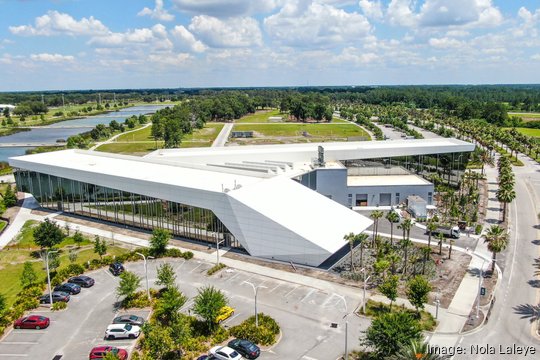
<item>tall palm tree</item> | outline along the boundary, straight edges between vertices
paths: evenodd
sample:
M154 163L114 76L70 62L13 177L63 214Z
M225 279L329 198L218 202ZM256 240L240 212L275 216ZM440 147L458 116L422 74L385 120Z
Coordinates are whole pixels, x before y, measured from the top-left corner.
M492 225L483 236L485 244L487 243L488 250L492 252L492 267L491 271L494 272L495 268L496 255L501 252L505 250L508 244L509 236L507 232L501 227L497 225Z
M450 358L448 356L440 355L433 353L430 348L427 342L418 340L412 340L409 344L405 344L401 345L397 353L393 355L388 358L390 360L445 360Z
M494 165L494 161L493 158L490 153L486 150L482 150L480 154L480 160L482 164L481 174L484 175L485 173L485 165L487 164L492 166Z
M391 263L391 271L392 275L395 275L396 269L396 264L399 262L400 258L399 254L394 251L391 251L387 256L388 261Z
M439 255L442 255L442 247L444 240L445 239L443 234L441 233L440 232L437 236L439 248Z
M386 218L390 223L391 227L391 246L393 246L393 232L394 224L399 221L399 216L396 212L392 211L391 211L387 213Z
M450 245L449 248L448 258L450 261L452 252L453 245L455 242L455 240L450 239L449 242Z
M516 193L512 186L506 185L508 186L500 186L498 190L497 191L497 200L503 204L503 222L507 221L506 220L507 209L507 205L512 202L515 198L516 197Z
M406 219L397 227L400 229L402 229L403 233L403 239L409 239L410 231L413 225L412 220L410 219Z
M355 242L359 242L360 250L360 268L364 267L363 266L363 254L364 242L368 239L369 235L364 233L360 233L356 235L355 234L354 240Z
M433 231L434 231L437 229L438 225L439 224L432 219L427 223L428 237L428 247L432 246L431 245L431 240Z
M370 216L374 221L373 229L373 233L372 246L375 247L375 240L378 234L378 223L380 218L384 215L382 211L378 210L375 210L371 212Z
M407 271L408 260L408 252L409 248L412 244L412 242L408 239L410 238L405 238L400 242L403 250L404 255L403 258L404 262L403 269L403 275L406 275Z
M429 247L424 247L422 248L423 258L422 271L422 275L425 275L425 269L427 261L429 258L431 254L431 248Z
M351 271L354 271L354 264L353 251L355 238L355 234L351 232L351 233L348 234L344 236L344 240L348 241L350 248L350 265Z

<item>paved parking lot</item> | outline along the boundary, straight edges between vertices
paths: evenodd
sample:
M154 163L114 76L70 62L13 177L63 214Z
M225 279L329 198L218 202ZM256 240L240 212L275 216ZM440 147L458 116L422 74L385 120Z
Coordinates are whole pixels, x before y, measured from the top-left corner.
M215 264L192 260L159 260L148 261L148 275L151 287L155 284L157 267L166 261L171 263L176 271L179 288L189 299L181 311L188 313L198 288L207 285L212 285L223 290L230 299L230 305L236 309L234 315L222 324L227 327L238 324L254 313L254 291L248 282L260 287L258 299L258 310L274 317L281 326L283 336L278 344L262 353L260 359L278 359L333 360L343 353L345 338L344 326L345 322L344 316L358 306L361 299L360 289L358 296L353 298L326 291L232 269L225 269L209 278L205 272ZM105 269L88 274L96 279L95 287L85 289L78 295L73 296L66 311L52 313L47 310L33 312L51 317L51 326L44 330L14 330L0 342L0 359L18 359L26 357L32 359L54 359L56 355L62 355L62 360L87 359L91 348L98 345L111 344L131 351L135 340L109 341L102 339L107 326L117 314L114 308L116 298L115 291L118 281ZM368 321L349 314L349 330L348 334L349 348L357 347L360 332L368 326ZM126 264L126 268L140 275L144 286L144 267L142 262ZM135 311L131 313L147 317L148 311ZM330 327L333 322L338 327Z

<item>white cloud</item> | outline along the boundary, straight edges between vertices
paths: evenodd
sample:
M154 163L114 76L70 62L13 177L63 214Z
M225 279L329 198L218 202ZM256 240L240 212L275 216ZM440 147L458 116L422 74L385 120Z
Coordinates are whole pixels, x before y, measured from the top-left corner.
M413 1L409 0L392 0L389 5L387 11L387 15L388 19L391 24L409 27L413 26L417 24L417 19L418 15L414 13L413 8Z
M230 0L226 1L220 0L172 0L178 10L188 12L199 15L208 15L220 18L244 16L256 13L265 13L271 11L281 4L287 1L285 0Z
M302 47L308 47L313 45L326 46L332 46L341 44L361 41L370 35L371 25L363 15L355 12L350 13L332 6L306 0L299 0L287 4L277 13L268 17L263 21L268 35L286 45Z
M181 49L185 49L190 51L199 53L203 52L208 48L201 41L197 40L193 34L187 29L182 25L176 25L171 31L173 38Z
M153 63L156 63L162 65L176 66L185 65L188 61L192 59L191 55L187 53L178 53L176 54L153 54L149 55L148 60Z
M172 42L168 39L167 30L162 24L157 24L150 28L141 28L127 31L123 33L117 33L109 32L108 34L101 36L97 36L90 39L89 44L102 47L113 47L124 48L132 46L136 46L145 45L150 46L156 49L171 49L173 46Z
M540 61L540 53L534 55L533 56L532 54L531 59L536 61Z
M376 19L382 19L383 15L382 4L380 0L373 1L367 0L359 0L359 5L363 12L366 17Z
M45 53L41 53L39 54L31 54L30 57L31 60L36 61L43 62L52 63L71 62L75 60L74 56L69 55L53 54Z
M458 48L462 47L465 43L462 41L452 38L446 37L442 37L444 38L431 38L429 39L429 43L432 47L442 49L454 48Z
M163 0L155 0L155 8L153 9L146 7L137 14L139 16L149 16L154 19L161 21L170 21L174 20L174 15L171 14L166 10L164 8Z
M343 51L331 60L335 63L350 63L356 66L364 65L375 62L375 61L379 60L379 56L372 52L366 52L356 48L352 47L347 47L342 50Z
M84 17L79 20L76 20L68 14L62 13L55 11L49 11L44 15L36 18L34 26L30 25L12 26L9 27L10 32L16 35L32 36L43 35L41 36L63 35L63 34L75 36L82 35L96 35L108 33L108 28L98 20L93 17L85 18Z
M211 16L203 15L192 17L191 23L188 28L191 32L195 34L206 44L212 47L241 47L258 46L262 45L262 35L258 23L255 19L248 17L243 17L223 19L219 19Z

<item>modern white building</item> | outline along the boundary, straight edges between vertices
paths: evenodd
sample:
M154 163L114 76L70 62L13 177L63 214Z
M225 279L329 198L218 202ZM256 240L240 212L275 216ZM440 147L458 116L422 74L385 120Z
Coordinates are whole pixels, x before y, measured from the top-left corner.
M354 176L349 180L343 163L379 159L383 162L390 158L394 168L404 161L408 164L404 169L423 166L422 171L430 171L434 160L438 163L439 153L449 154L451 160L445 162L449 180L458 170L454 159L464 160L463 156L474 149L474 145L454 139L423 140L248 146L159 150L142 158L89 151L69 150L9 158L10 165L16 169L16 178L19 190L32 193L44 207L145 229L159 227L168 229L175 235L189 239L211 243L222 242L227 246L242 248L253 256L315 266L319 265L348 244L342 237L351 232L358 233L369 227L373 221L349 209L347 202L350 189L357 186ZM342 181L338 182L331 176L324 188L302 185L305 179L319 171L334 171ZM424 156L431 160L419 162Z
M8 109L11 114L15 108L15 106L14 105L6 104L0 104L0 114L1 114L6 110L4 109Z

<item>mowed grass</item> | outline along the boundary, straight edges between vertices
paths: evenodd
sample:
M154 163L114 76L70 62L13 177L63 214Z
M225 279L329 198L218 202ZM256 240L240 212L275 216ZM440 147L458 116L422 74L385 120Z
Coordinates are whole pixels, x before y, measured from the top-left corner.
M528 121L540 121L540 113L521 113L508 112L509 116L515 116L520 117L523 121L527 122Z
M118 137L115 142L99 146L96 150L98 151L123 154L144 155L156 150L156 148L163 148L164 142L160 141L155 142L151 134L151 126L139 130L128 134L124 134ZM223 123L207 123L203 129L196 129L190 134L184 135L180 146L181 148L200 147L209 147L221 131L224 125Z
M533 137L540 138L540 129L526 128L516 128L517 131L525 135ZM512 128L505 128L505 130L509 130Z
M268 117L274 117L281 116L285 122L289 114L284 113L280 113L280 109L274 109L272 110L267 110L257 111L256 113L245 116L239 119L235 120L235 123L268 123Z
M22 273L25 261L31 261L34 269L41 280L45 281L46 276L45 263L39 258L32 256L33 252L40 248L33 241L33 229L39 222L31 220L25 223L16 239L0 252L0 280L0 293L6 296L8 307L15 301L16 294L22 290L20 283L20 277ZM76 250L78 255L76 263L83 264L90 260L100 258L93 251L92 241L87 238L81 244L81 248L77 249L74 245L71 235L65 239L62 243L57 246L61 249L60 258L60 269L67 266L70 262L68 249L72 248ZM128 252L128 250L117 246L109 246L106 254L111 256L118 255Z
M276 124L251 124L235 125L232 131L254 131L264 136L281 137L288 137L303 136L303 132L307 132L309 136L316 137L342 138L363 136L369 139L369 135L361 128L352 124L315 124L280 123Z

